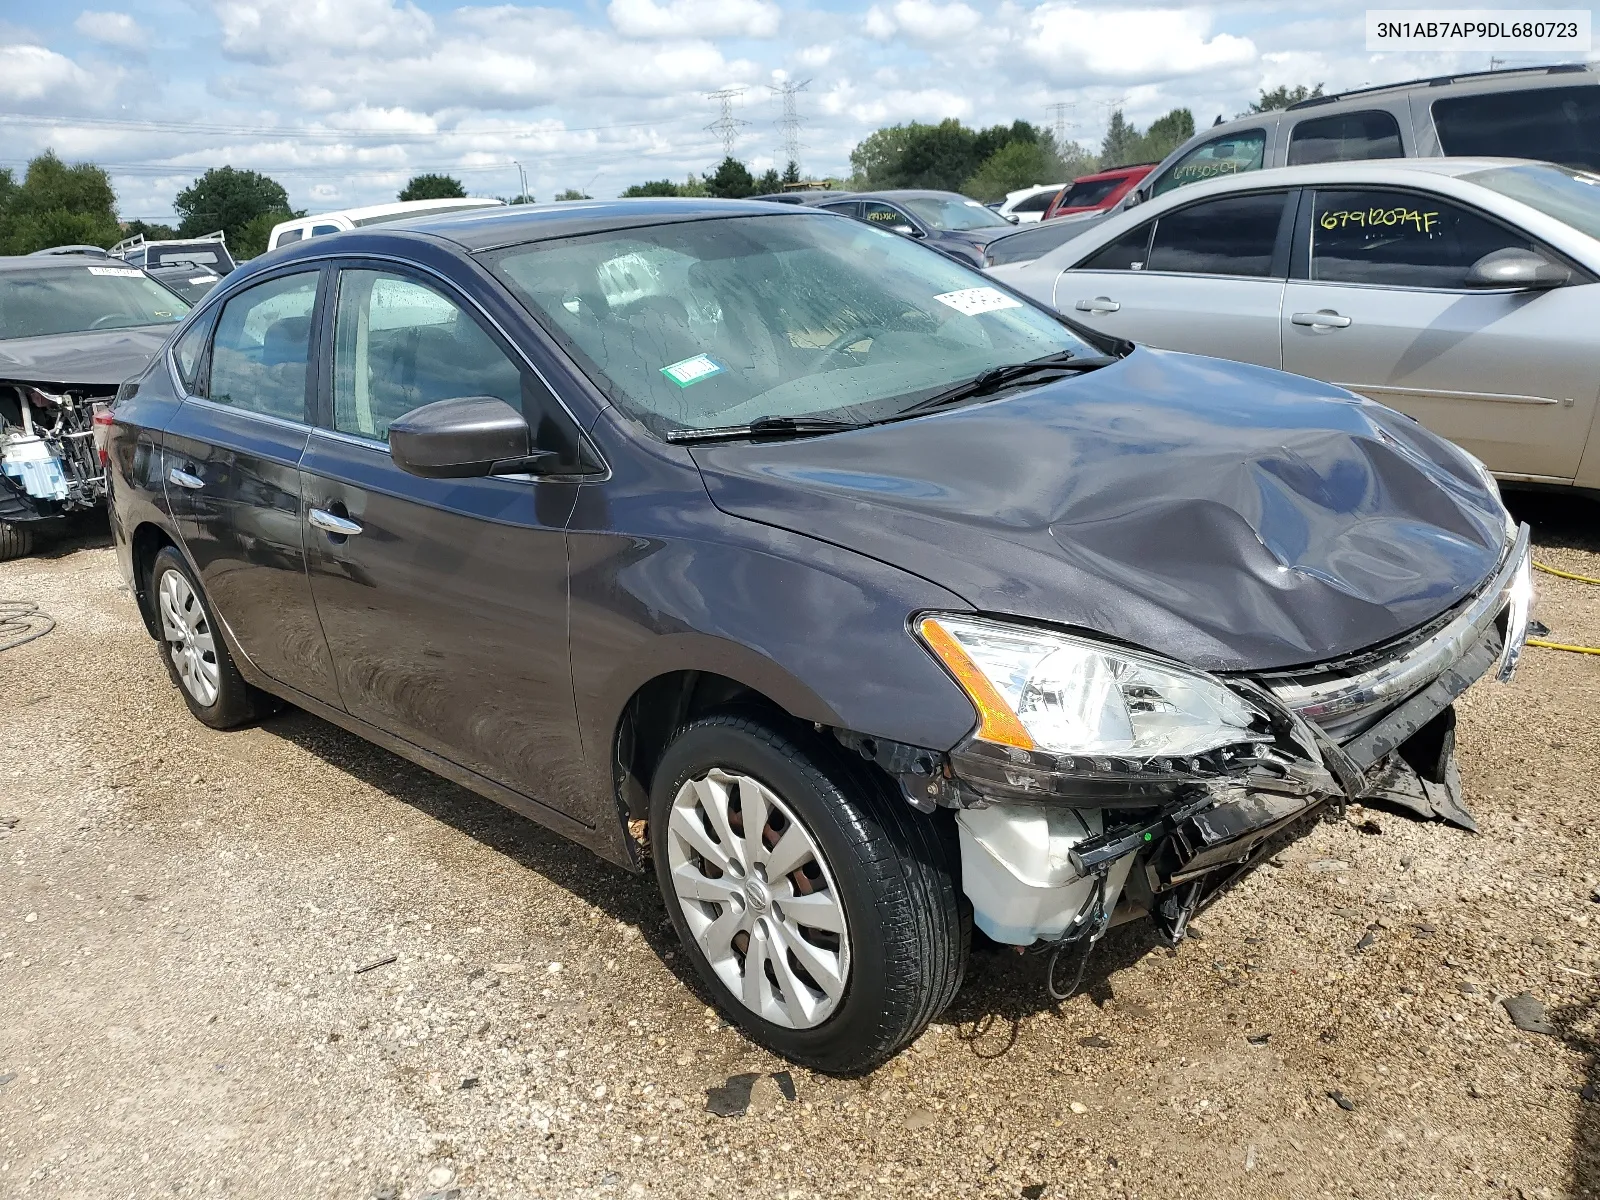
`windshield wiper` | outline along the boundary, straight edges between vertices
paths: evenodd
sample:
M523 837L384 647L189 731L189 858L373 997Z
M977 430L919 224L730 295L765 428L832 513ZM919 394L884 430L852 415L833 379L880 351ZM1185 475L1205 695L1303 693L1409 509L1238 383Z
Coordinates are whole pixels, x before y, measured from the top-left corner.
M941 409L965 400L991 394L1036 374L1093 370L1122 361L1114 356L1078 356L1069 350L1025 362L1003 365L986 371L970 380L938 392L899 411L890 419L899 420Z
M668 431L665 435L666 440L673 443L715 442L755 437L818 435L862 428L863 423L823 418L770 416L760 418L748 424L700 429L683 429Z

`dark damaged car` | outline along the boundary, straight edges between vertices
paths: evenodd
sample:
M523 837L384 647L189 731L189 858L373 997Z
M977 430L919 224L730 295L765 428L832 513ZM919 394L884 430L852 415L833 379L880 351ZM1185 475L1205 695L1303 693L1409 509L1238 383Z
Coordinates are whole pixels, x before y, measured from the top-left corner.
M120 562L173 679L200 721L230 727L289 701L543 822L628 868L653 870L692 967L728 1015L761 1044L820 1070L864 1071L912 1039L958 991L972 922L996 941L1053 952L1052 988L1065 992L1108 926L1145 918L1170 942L1223 884L1326 806L1379 797L1468 825L1455 764L1453 700L1483 675L1510 676L1525 638L1530 592L1527 530L1513 525L1482 465L1395 412L1324 384L1238 364L1136 348L1080 329L900 236L813 210L715 201L640 201L431 218L299 245L228 278L114 408L111 511Z
M96 413L104 423L120 383L144 369L175 325L190 311L187 302L137 269L103 256L54 254L0 259L0 560L27 555L37 534L60 524L67 515L100 507L106 494L104 468L96 441Z

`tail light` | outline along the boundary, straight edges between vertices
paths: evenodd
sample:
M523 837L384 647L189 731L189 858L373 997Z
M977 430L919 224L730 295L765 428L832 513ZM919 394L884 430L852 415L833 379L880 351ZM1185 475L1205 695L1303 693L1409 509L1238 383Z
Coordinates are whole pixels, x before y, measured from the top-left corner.
M113 417L110 405L103 402L96 402L93 406L92 426L93 442L102 466L109 464L109 441Z

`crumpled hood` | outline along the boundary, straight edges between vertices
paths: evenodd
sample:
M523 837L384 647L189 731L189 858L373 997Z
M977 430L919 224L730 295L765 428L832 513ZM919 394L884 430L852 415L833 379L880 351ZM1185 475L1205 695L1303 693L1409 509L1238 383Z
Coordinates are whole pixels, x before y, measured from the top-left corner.
M113 389L142 371L176 326L161 325L0 340L0 380Z
M1092 630L1209 670L1265 670L1327 661L1373 646L1420 626L1475 590L1500 562L1505 534L1503 508L1463 453L1391 410L1323 383L1249 365L1141 348L1120 364L1014 395L929 417L818 438L695 446L693 453L715 504L725 512L847 547L922 576L961 596L977 610Z

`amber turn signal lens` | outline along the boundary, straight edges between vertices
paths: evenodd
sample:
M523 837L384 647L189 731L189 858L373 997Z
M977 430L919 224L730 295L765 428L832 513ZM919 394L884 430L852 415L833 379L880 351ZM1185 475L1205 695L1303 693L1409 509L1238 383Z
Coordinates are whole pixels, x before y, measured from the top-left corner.
M919 622L918 630L924 641L962 686L977 709L979 720L976 736L982 740L1029 750L1036 749L1035 743L1009 706L957 642L935 619L930 617Z

